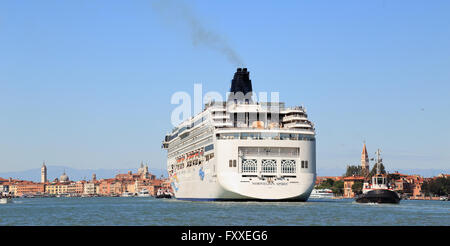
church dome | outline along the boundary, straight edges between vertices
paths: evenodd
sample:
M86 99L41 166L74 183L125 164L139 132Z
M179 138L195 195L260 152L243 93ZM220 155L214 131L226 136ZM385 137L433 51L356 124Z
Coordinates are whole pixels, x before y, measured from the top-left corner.
M63 175L60 176L60 182L68 182L69 181L69 177L67 176L65 172L64 171Z

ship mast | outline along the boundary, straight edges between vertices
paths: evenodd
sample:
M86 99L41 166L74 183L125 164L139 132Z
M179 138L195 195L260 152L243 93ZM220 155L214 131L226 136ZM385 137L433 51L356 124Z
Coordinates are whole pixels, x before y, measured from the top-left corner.
M377 175L380 175L381 174L380 165L381 160L380 157L381 150L379 148L376 153L377 155L377 164L376 162L377 168Z

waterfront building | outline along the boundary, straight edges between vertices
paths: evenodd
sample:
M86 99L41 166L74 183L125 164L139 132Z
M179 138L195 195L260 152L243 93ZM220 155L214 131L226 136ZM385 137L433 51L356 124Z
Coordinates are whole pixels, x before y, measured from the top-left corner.
M84 181L79 181L75 182L75 194L80 195L84 193L84 186L86 183L86 181L82 180Z
M127 182L126 187L127 185L126 189L126 192L134 193L138 193L139 189L139 182L137 179L134 183L130 182Z
M422 192L422 186L425 180L422 176L418 175L407 175L396 172L389 175L394 179L391 182L394 187L394 190L399 193L402 194L407 197L414 199L422 198L423 200L424 195Z
M141 166L138 170L138 173L137 173L140 177L142 179L150 179L154 180L156 178L155 175L150 174L148 166L148 164L147 164L144 166L143 162L141 162Z
M16 184L12 182L9 182L9 192L14 196L16 196L16 192L17 188Z
M47 168L45 164L45 162L44 162L41 168L41 183L47 183L48 179L47 181Z
M110 196L119 195L125 192L137 193L145 189L149 191L151 195L156 195L159 188L166 186L170 186L168 180L165 181L156 179L156 176L148 172L148 165L144 166L142 162L138 173L133 174L130 170L127 174L117 174L114 178L98 180L95 174L92 175L92 181L87 182L83 180L75 182L70 180L65 171L63 173L59 178L55 178L53 182L49 183L47 176L47 168L44 162L41 168L41 183L35 183L31 181L15 180L11 178L7 179L0 178L0 192L10 192L13 196L34 195L46 194L51 195L60 195L81 196L82 194L89 195L95 195Z
M112 196L119 195L125 192L138 193L145 189L149 191L151 195L156 195L157 190L161 186L159 181L156 176L148 172L148 165L144 166L144 165L141 161L141 165L137 173L133 173L130 171L124 174L117 174L114 178L108 179L103 179L99 181L97 187L98 191L97 193L102 196ZM92 189L92 185L90 185L90 189Z
M99 182L99 189L98 194L103 195L101 196L106 196L110 194L109 187L110 182L111 181L107 180L104 179Z
M141 174L137 173L138 174L133 174L130 170L128 173L124 174L117 174L115 177L116 180L120 180L133 181L137 179L142 179L142 178Z
M67 194L76 194L77 192L77 187L76 183L71 182L67 184Z
M435 178L450 178L450 175L448 174L440 174Z
M89 182L84 184L84 189L83 194L88 195L97 195L98 193L98 185L94 182Z
M161 188L166 189L164 190L168 190L173 193L170 179L168 178L164 179L161 179Z
M15 195L17 196L30 195L34 195L43 194L45 191L45 184L41 183L36 183L29 181L21 181L17 183L16 184L15 191Z
M69 188L67 183L63 183L57 182L59 183L53 183L46 185L45 190L46 193L51 195L55 195L68 194L68 192Z
M6 183L1 183L0 186L0 194L3 193L9 193L9 184L5 182Z
M422 186L424 182L424 178L420 176L416 175L418 176L415 177L411 180L413 185L412 186L413 190L412 191L412 196L415 198L422 197L426 196L422 193Z
M102 180L99 185L100 195L107 196L119 195L123 193L125 190L126 189L122 189L122 182L119 180L112 178L114 179L110 179Z
M353 192L352 188L353 186L356 182L364 183L365 178L364 177L354 176L352 177L348 177L344 178L344 197L347 198L353 198L357 195Z
M8 180L1 178L0 179L0 194L4 193L8 193L9 191L9 185Z

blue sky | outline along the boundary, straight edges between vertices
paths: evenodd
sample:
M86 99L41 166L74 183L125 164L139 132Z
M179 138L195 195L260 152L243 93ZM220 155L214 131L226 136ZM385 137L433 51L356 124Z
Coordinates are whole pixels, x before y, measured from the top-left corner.
M40 166L44 159L51 165L63 165L78 168L134 168L144 159L154 168L165 168L165 152L160 147L164 134L172 128L170 121L171 112L177 105L170 105L171 95L179 90L193 93L194 83L202 83L204 91L227 92L236 67L221 52L201 44L194 45L188 26L180 15L180 7L169 6L164 12L156 7L161 1L49 1L5 1L0 4L0 168L2 172L24 170ZM385 163L391 170L410 168L429 168L442 169L450 167L450 68L450 1L237 1L171 1L190 9L202 26L221 38L238 54L250 71L255 91L280 91L280 99L290 105L305 105L317 129L317 168L339 168L359 163L363 141L367 142L371 156L380 147L383 151Z

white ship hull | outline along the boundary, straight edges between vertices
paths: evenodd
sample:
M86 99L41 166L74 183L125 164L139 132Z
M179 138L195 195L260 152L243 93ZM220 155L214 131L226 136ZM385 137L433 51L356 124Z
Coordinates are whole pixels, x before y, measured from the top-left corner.
M176 172L172 179L172 186L176 198L180 200L205 201L227 200L225 201L241 200L245 201L252 200L283 201L307 201L314 187L316 178L315 157L315 142L307 141L293 141L285 140L280 142L280 140L273 141L263 140L217 140L215 144L215 155L216 157L200 166L195 166ZM245 146L278 147L288 147L297 146L301 149L299 157L295 159L298 166L295 173L287 175L282 175L279 163L284 159L294 159L290 157L277 156L269 157L261 154L247 157L257 159L259 164L264 159L272 159L278 162L277 172L269 175L262 173L259 167L256 177L242 177L245 176L253 176L242 172L242 160L234 167L229 167L229 160L234 159L244 159L239 157L238 149ZM300 164L302 160L309 160L308 168L301 168ZM264 176L276 176L268 178Z

